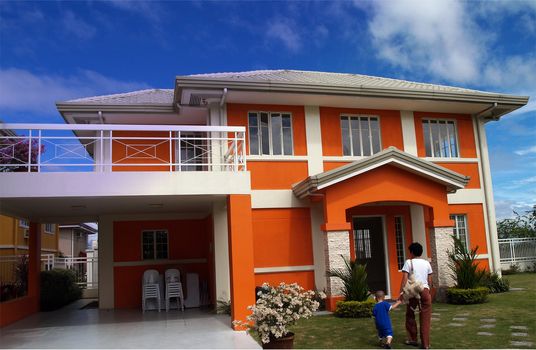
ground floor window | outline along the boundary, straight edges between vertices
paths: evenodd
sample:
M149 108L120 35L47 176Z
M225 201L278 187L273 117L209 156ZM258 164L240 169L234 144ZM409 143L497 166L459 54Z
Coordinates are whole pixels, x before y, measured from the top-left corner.
M456 237L461 241L464 246L465 249L468 249L469 245L469 238L467 226L467 216L464 214L454 214L449 217L454 221L454 225L453 232Z
M402 268L405 262L405 256L404 227L403 218L398 215L395 219L395 228L396 248L397 256L398 270L402 270Z
M143 260L168 259L168 232L165 230L147 230L142 232L142 240Z

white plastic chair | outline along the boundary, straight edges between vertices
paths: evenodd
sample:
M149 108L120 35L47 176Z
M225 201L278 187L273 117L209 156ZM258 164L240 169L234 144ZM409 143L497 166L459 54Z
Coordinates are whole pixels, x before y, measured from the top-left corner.
M143 275L142 286L142 309L144 313L147 308L146 301L149 299L156 299L158 312L160 312L161 298L159 284L159 274L157 270L146 270Z
M166 307L166 311L169 311L170 303L172 298L177 298L177 308L179 308L179 304L182 311L184 311L184 299L182 287L182 283L180 281L180 273L178 269L169 269L165 271L165 275L166 291L165 295Z

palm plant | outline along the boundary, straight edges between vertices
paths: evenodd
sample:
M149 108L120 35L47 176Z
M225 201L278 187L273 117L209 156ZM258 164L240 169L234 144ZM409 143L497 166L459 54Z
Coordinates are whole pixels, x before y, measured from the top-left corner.
M327 272L328 277L337 277L341 279L343 283L342 292L346 301L363 301L367 300L370 294L367 282L366 264L362 265L343 256L345 266L341 268L332 269Z
M456 280L458 289L472 289L478 287L486 272L484 269L479 269L476 260L478 246L472 249L466 248L460 239L454 236L453 235L454 243L454 250L448 254L450 260L449 267L452 272L452 277Z

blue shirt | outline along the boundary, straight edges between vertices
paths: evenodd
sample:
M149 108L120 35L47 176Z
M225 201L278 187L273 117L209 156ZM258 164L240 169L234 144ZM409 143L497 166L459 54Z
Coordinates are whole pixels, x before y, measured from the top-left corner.
M381 330L390 331L392 334L392 329L391 320L389 315L389 311L391 306L387 301L378 302L374 307L372 312L375 319L376 326L379 331Z

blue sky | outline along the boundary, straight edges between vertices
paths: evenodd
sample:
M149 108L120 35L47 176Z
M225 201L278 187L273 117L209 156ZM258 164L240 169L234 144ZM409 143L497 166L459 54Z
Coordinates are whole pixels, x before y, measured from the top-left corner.
M512 209L523 210L536 203L536 7L536 1L402 1L277 2L164 2L132 1L22 2L0 1L0 118L8 122L63 122L54 108L54 101L151 87L172 88L175 75L262 69L299 69L367 74L531 96L528 106L496 123L488 123L487 130L497 212L499 217L511 216Z

